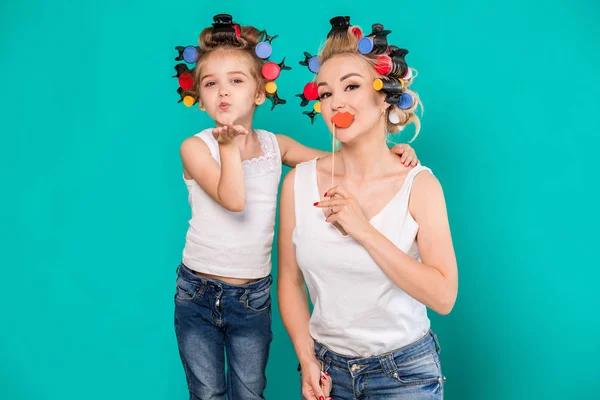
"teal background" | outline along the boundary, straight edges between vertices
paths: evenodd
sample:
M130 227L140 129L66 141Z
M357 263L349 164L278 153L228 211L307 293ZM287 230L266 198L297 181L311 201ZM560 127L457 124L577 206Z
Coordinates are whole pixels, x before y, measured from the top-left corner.
M0 82L1 264L0 397L4 399L186 399L185 377L178 356L173 327L174 271L180 259L189 213L178 149L182 140L212 123L201 111L177 104L173 46L192 44L215 13L229 12L242 24L253 24L281 36L274 41L274 61L286 56L293 70L284 72L277 82L289 105L258 109L255 126L286 134L308 145L327 150L330 136L321 120L311 126L294 96L312 76L299 62L303 51L316 52L329 29L329 17L348 14L367 31L375 21L393 30L390 42L410 49L407 61L421 73L414 84L425 105L422 133L413 144L422 162L432 168L444 186L459 265L460 287L455 310L444 318L430 311L433 327L440 337L447 399L598 399L599 323L597 173L598 122L599 6L594 1L423 1L375 6L362 1L276 4L231 0L222 6L214 2L106 1L4 2L0 7ZM297 359L274 306L274 338L268 370L267 399L298 398ZM410 131L400 141L411 139Z

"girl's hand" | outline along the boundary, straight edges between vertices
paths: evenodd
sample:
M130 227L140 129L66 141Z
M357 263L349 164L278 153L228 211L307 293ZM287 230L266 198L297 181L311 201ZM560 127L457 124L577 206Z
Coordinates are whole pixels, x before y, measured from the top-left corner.
M410 145L406 144L400 144L393 146L390 150L397 154L401 157L401 161L404 165L408 167L412 167L416 166L419 162L415 151Z
M240 125L226 125L221 127L215 128L212 133L214 138L221 144L228 145L234 143L237 136L243 135L247 135L248 131L244 127Z

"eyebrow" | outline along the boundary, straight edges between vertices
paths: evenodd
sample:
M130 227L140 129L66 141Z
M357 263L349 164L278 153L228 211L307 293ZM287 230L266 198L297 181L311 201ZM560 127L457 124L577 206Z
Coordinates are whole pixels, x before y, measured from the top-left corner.
M356 73L350 73L345 75L340 78L340 82L341 82L348 78L353 76L357 76L363 78L360 74ZM320 82L319 84L318 82L318 87L325 85L329 85L325 82Z
M239 74L243 75L247 77L247 76L244 72L240 71L232 71L228 73L228 75Z
M240 71L232 71L227 73L229 75L240 74L246 77L248 77L244 72ZM202 81L207 78L209 77L213 77L215 75L211 74L210 74L202 76L200 81Z

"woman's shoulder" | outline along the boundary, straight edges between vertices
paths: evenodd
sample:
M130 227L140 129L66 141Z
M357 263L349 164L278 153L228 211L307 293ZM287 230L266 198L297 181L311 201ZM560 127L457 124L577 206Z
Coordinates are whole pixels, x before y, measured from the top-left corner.
M437 177L433 173L431 169L420 164L412 168L408 176L412 182L412 190L413 196L421 197L425 196L440 194L442 190L441 184Z
M294 183L297 176L301 180L310 180L314 174L315 168L315 164L318 162L319 158L316 158L311 160L303 162L298 164L289 171L286 175L283 180L283 185L294 186Z
M309 161L315 163L315 166L318 172L331 172L332 165L333 161L335 161L334 157L335 157L334 153L330 153L330 154L317 158L314 159Z
M408 174L409 176L413 176L415 181L420 180L429 181L433 180L437 181L437 179L430 168L423 165L419 163L419 164L409 169Z
M307 161L302 162L298 164L297 164L296 168L299 166L303 166L303 168L307 168L309 166L313 167L319 165L320 160L322 160L322 158L316 157L312 159Z

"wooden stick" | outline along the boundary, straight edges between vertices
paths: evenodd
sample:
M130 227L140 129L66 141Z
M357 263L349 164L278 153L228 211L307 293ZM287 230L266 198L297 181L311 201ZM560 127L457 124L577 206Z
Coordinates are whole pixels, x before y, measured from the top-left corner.
M333 127L332 147L332 158L331 177L331 188L335 187L334 186L334 176L335 156L335 152L336 126L334 122Z

